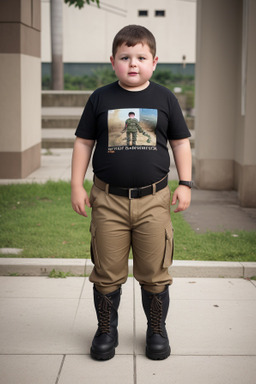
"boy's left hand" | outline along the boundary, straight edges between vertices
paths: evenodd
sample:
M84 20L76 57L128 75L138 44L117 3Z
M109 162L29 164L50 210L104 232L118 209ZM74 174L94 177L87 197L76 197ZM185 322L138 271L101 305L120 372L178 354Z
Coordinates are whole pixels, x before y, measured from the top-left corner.
M175 213L186 210L189 206L191 201L191 190L189 187L181 185L179 185L176 189L173 194L172 199L171 205L175 205L177 202L178 200L178 205L176 209L174 211Z

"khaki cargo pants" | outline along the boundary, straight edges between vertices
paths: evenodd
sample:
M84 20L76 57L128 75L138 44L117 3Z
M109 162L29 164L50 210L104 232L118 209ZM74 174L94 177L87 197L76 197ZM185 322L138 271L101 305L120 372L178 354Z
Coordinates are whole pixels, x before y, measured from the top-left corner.
M154 293L158 293L164 290L165 285L169 285L173 282L167 268L172 264L173 248L173 230L170 215L170 191L168 186L154 194L136 199L131 199L110 194L98 188L94 184L91 191L90 200L92 206L91 233L91 255L94 267L89 280L95 284L97 290L104 294L113 292L126 282L128 275L128 259L131 246L133 253L133 274L137 281L147 290Z

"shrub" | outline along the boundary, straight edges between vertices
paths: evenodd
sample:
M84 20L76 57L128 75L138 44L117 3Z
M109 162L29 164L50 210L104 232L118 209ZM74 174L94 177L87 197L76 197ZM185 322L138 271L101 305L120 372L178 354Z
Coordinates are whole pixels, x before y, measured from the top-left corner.
M64 90L94 90L99 87L109 84L117 79L113 70L109 68L98 68L93 71L91 75L75 76L68 74L64 74ZM179 87L182 89L182 93L185 93L187 96L189 108L192 108L194 103L194 76L188 75L177 74L173 74L170 70L158 70L153 74L152 81L153 81L168 88L173 92L174 87ZM43 77L42 82L42 90L50 89L51 83L49 75Z

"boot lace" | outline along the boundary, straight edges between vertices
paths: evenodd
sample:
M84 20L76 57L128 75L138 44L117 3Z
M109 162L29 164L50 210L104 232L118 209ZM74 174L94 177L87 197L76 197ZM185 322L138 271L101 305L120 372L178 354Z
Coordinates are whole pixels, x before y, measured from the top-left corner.
M98 326L99 326L100 333L109 333L110 331L110 321L112 304L111 300L107 297L108 296L102 295L99 300L98 309L99 322Z
M162 318L162 302L160 299L159 300L155 294L152 299L150 310L151 330L152 328L153 333L162 335L162 326L161 322Z

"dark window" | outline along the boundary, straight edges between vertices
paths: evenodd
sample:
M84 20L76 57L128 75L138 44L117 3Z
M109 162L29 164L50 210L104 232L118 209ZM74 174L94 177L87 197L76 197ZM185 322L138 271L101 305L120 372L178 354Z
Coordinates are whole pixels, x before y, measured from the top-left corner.
M141 17L145 16L148 16L148 10L139 10L138 12L138 16L143 16Z
M165 15L165 10L155 10L155 16L158 17L164 17Z

